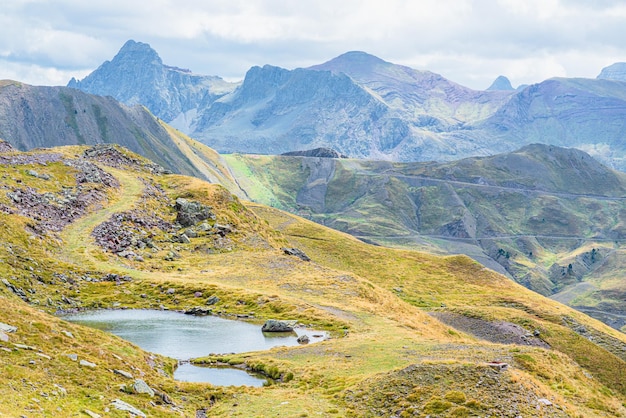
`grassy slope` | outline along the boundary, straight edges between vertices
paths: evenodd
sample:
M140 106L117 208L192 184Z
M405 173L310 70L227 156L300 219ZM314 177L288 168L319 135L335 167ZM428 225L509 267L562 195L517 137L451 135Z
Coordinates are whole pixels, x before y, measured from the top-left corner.
M626 311L626 307L622 302L625 291L619 267L624 235L624 194L626 179L623 174L607 169L578 151L531 145L518 152L486 158L473 158L450 163L399 164L337 160L333 177L327 185L322 210L300 204L295 199L308 186L307 177L299 174L304 164L300 158L241 156L226 156L233 173L252 200L296 213L320 223L370 241L396 247L429 249L441 252L470 254L478 260L501 264L515 280L544 295L574 291L581 292L580 281L594 284L575 298L565 298L573 306L584 306L607 310ZM583 250L590 252L594 249L601 251L593 264L584 260ZM566 270L571 263L573 270L561 275L557 273L563 266Z
M247 366L289 380L261 389L221 388L175 382L157 371L172 368L166 360L153 367L147 363L148 354L116 338L64 322L32 308L1 288L0 321L19 326L2 352L0 397L12 402L0 403L0 414L36 416L75 415L86 408L101 414L114 398L121 398L154 416L178 415L168 405L151 405L148 397L119 392L125 379L109 370L130 370L169 395L188 417L198 408L209 408L211 416L362 416L379 407L373 395L382 383L391 394L413 381L398 371L416 363L431 381L418 385L421 395L405 399L392 396L386 401L399 411L429 411L436 406L443 407L451 390L464 391L468 401L448 406L445 412L497 414L513 404L513 397L494 394L499 383L517 393L525 393L527 399L514 405L524 416L536 414L536 398L547 397L575 416L624 415L623 361L561 325L564 315L603 335L626 343L625 337L572 310L542 298L463 257L442 258L409 251L392 250L366 245L348 236L276 210L257 205L244 206L221 187L183 176L155 176L131 166L124 171L103 167L120 181L121 188L107 190L108 199L56 237L33 238L26 225L34 221L2 212L1 275L19 287L32 289L30 303L48 312L63 304L62 295L84 307L167 307L180 310L200 304L194 293L221 297L215 309L226 315L254 313L258 321L271 317L297 319L332 331L334 339L314 345L230 356L218 359ZM163 187L170 200L181 196L211 204L218 216L217 221L235 226L228 247L219 247L207 237L193 238L191 245L159 241L159 249L146 255L143 263L105 253L84 237L87 232L111 213L131 208L173 219L171 206L153 199L141 200L139 176ZM558 351L487 343L451 329L423 312L442 308L488 319L504 319L538 330ZM4 186L57 191L74 184L72 171L59 162L45 166L0 166ZM490 375L483 363L494 360L511 362L512 369L481 389L464 390L462 384ZM76 277L88 274L95 277L112 272L127 274L134 280L117 285L111 282L61 281L54 272ZM314 260L310 264L282 254L278 247L291 244L304 250ZM96 373L62 356L67 353L98 363ZM30 167L53 175L53 181L44 181L24 174ZM33 346L52 358L37 356L34 350L15 349L14 342ZM458 371L456 384L440 376ZM164 260L165 253L174 250L181 258ZM66 151L68 157L81 151L73 148ZM112 410L108 416L125 416ZM62 331L70 331L75 338L67 337ZM0 203L8 203L3 193Z

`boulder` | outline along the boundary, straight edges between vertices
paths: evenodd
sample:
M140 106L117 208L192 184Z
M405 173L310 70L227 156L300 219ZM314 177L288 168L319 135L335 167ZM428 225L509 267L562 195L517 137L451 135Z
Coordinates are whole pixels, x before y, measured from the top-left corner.
M82 366L88 367L91 368L95 368L98 366L94 363L90 362L86 360L80 360L79 364Z
M297 338L297 342L300 344L308 344L310 342L310 338L306 335L303 335Z
M175 207L177 214L176 222L184 227L188 227L194 225L199 222L209 219L216 219L215 215L212 211L212 208L199 202L189 200L182 198L178 198L175 203Z
M287 255L295 256L299 258L304 261L311 261L311 260L304 252L299 249L295 248L281 248L282 251Z
M9 340L9 336L3 332L1 330L0 333L0 342L8 342Z
M212 310L208 308L200 307L194 307L190 309L189 309L184 312L184 314L189 315L202 316L206 316L212 314Z
M213 295L209 297L206 302L206 305L213 305L218 303L220 299L217 296Z
M147 394L151 397L155 396L155 391L146 384L146 382L140 379L136 379L134 383L132 388L134 393L141 394Z
M284 321L272 319L268 319L262 327L262 332L293 332L293 321Z
M0 331L4 332L5 333L11 333L16 332L18 328L14 326L0 322Z
M128 379L132 379L133 377L134 376L130 373L122 370L114 369L113 372L124 377Z
M133 406L119 399L115 399L111 404L115 409L128 412L132 415L141 417L146 418L146 414L141 411Z

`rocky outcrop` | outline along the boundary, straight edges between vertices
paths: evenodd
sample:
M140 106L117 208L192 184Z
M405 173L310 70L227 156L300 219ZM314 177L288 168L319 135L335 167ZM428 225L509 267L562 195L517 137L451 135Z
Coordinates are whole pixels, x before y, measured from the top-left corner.
M215 221L216 217L212 210L212 208L197 201L191 201L184 198L177 198L175 204L175 208L177 212L176 222L183 227L188 227L196 224L202 221L210 219Z
M299 258L304 261L311 261L311 260L302 250L295 248L281 248L282 251L287 255L294 256Z

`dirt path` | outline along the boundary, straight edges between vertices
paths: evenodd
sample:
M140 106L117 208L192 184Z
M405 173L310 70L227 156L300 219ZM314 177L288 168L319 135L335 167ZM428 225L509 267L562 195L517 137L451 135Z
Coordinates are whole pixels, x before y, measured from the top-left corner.
M95 258L93 254L97 248L91 233L96 226L104 222L114 213L127 211L133 208L140 199L144 189L143 183L136 177L124 171L108 167L101 167L112 175L121 183L119 189L115 196L111 197L109 203L79 219L63 230L61 237L64 243L61 251L60 258L67 262L96 269L112 269L111 265Z

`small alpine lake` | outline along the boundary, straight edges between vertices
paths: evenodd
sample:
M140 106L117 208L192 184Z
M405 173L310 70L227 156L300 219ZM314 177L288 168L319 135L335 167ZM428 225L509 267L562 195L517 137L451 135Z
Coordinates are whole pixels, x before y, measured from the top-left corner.
M326 332L297 327L291 333L265 333L261 331L261 326L238 320L232 320L214 316L202 316L186 315L180 312L153 310L127 309L125 310L97 310L61 315L65 320L108 332L135 344L147 351L177 359L180 364L174 375L175 380L194 382L206 382L221 386L235 385L262 386L266 380L249 374L240 369L221 367L199 367L189 363L188 359L215 354L224 354L266 350L279 346L298 346L298 337L306 335L311 343L322 341L328 337Z

